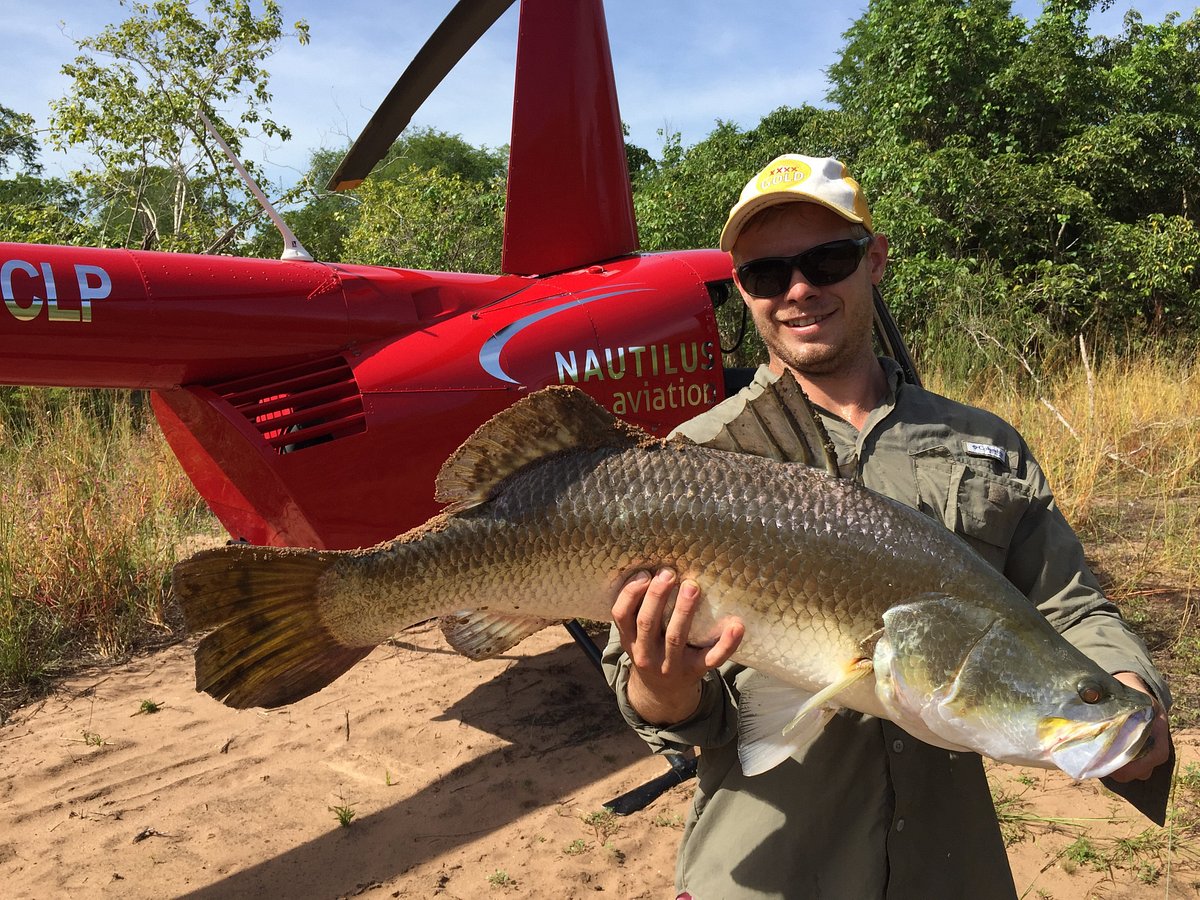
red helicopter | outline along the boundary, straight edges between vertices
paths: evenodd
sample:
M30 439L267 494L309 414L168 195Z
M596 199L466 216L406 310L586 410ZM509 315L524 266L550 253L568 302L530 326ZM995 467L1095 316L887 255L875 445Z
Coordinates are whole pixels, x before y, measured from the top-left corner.
M263 544L343 549L372 545L422 522L437 511L432 482L443 461L481 422L527 393L550 384L577 384L618 415L658 435L717 402L746 373L726 370L713 306L735 296L728 257L714 249L640 255L602 0L522 0L501 275L445 273L312 261L296 246L278 260L0 243L0 384L148 389L163 433L196 488L233 538ZM329 187L350 189L370 174L427 95L514 0L461 0L425 44L343 160Z

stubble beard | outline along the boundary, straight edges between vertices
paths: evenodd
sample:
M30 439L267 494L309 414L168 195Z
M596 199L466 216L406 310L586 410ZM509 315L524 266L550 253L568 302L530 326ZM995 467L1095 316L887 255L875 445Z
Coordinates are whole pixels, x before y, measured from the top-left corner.
M790 341L777 331L772 331L763 340L772 359L800 375L819 377L837 373L852 365L862 350L852 341L841 340L833 344Z
M865 359L873 360L875 355L872 343L872 331L873 321L869 314L856 314L844 307L843 312L848 314L845 321L846 331L834 336L832 343L789 340L785 327L771 321L772 329L758 329L772 358L798 374L815 378L840 374L853 369Z
M844 355L835 348L807 345L803 347L788 346L780 342L772 341L767 344L770 355L788 368L799 374L815 376L825 375L837 370Z

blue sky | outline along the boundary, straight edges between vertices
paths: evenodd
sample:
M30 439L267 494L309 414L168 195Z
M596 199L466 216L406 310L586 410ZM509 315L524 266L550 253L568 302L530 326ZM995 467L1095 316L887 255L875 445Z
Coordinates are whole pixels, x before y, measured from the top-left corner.
M657 156L662 143L657 131L680 132L686 145L704 138L719 119L752 128L763 115L782 105L821 104L829 84L823 71L838 57L844 32L867 5L798 0L782 4L777 0L690 0L686 2L607 0L606 10L622 115L631 128L631 140ZM347 146L455 0L281 0L285 21L308 20L312 42L304 48L289 38L265 64L272 75L272 116L294 132L287 144L252 142L244 153L264 165L272 178L289 183L304 169L312 148ZM73 38L94 34L107 23L124 19L129 12L115 0L0 0L0 104L46 122L49 100L63 96L69 84L58 70L75 55ZM507 142L511 113L517 8L516 4L470 52L420 110L413 122L460 134L472 144L497 146ZM1182 3L1159 0L1118 0L1091 23L1094 33L1118 33L1126 9L1136 7L1148 22L1160 22L1168 10L1191 11ZM73 167L70 160L46 151L42 156L48 174L61 174ZM1042 7L1038 0L1015 0L1014 12L1033 18Z

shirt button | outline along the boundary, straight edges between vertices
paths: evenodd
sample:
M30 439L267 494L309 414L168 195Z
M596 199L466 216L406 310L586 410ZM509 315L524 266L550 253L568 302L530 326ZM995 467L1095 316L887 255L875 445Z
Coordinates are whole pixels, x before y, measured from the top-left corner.
M905 826L905 822L902 818L897 820L895 827L897 832L903 831Z
M904 747L903 741L899 739L895 739L892 744L892 748L895 753L899 753L903 751Z

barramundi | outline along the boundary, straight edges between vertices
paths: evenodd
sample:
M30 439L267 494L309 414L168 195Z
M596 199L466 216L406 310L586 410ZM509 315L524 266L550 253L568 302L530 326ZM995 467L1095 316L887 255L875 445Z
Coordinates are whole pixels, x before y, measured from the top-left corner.
M1136 757L1146 740L1153 714L1150 698L1120 683L1066 641L1030 602L962 540L928 516L818 468L651 437L621 422L576 388L552 387L532 394L487 422L446 461L435 486L445 511L404 535L365 551L323 551L234 545L203 552L175 566L174 587L192 631L213 629L196 648L196 687L234 707L280 706L320 690L393 634L422 620L452 616L451 643L471 656L495 654L549 623L577 618L605 620L625 580L636 571L669 567L701 586L702 602L689 641L703 645L730 616L742 619L746 633L733 659L761 673L739 700L740 757L747 773L760 772L804 750L839 706L890 719L921 740L947 749L974 751L1000 761L1061 769L1076 778L1105 776Z

